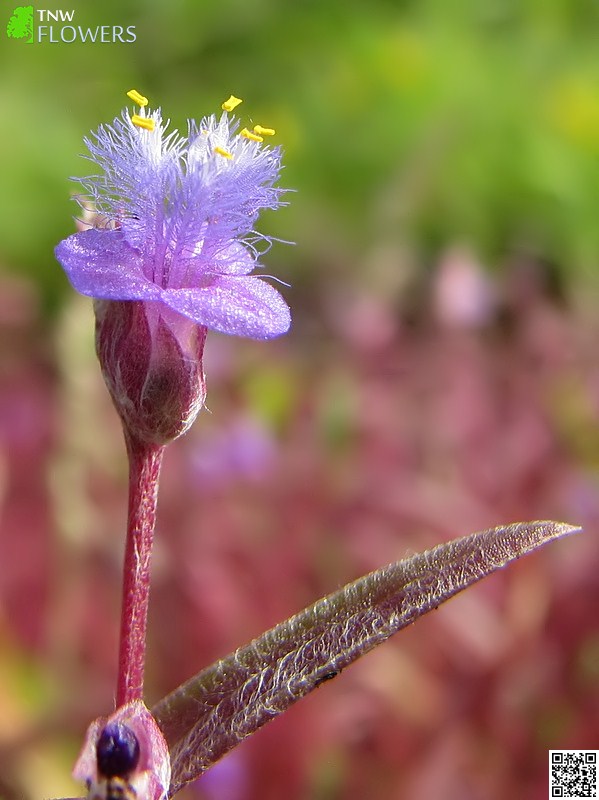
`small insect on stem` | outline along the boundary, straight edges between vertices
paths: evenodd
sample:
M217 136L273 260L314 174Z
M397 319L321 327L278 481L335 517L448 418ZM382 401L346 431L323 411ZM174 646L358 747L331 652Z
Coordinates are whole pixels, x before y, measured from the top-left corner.
M322 684L336 677L339 673L338 669L337 671L332 671L325 673L317 678L314 684L314 688L318 688Z

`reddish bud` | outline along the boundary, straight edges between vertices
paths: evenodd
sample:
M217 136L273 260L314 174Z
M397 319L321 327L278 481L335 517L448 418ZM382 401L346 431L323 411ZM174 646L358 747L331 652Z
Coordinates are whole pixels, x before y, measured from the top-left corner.
M126 432L141 442L164 445L181 435L191 426L205 400L205 386L202 358L207 329L157 303L137 301L95 301L96 327L96 349L105 380Z

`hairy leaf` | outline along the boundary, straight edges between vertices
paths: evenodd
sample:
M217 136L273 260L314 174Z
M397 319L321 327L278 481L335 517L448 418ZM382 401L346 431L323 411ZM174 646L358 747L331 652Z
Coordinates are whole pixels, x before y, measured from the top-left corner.
M152 711L167 740L171 751L172 773L171 795L198 776L251 733L390 636L468 586L550 540L581 530L566 524L545 521L514 524L477 533L439 546L373 572L323 599L201 672L159 702Z

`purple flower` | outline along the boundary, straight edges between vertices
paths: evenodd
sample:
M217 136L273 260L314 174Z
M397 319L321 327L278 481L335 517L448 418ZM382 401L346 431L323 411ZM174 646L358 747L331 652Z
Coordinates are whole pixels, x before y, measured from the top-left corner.
M110 125L102 126L87 143L90 160L101 168L102 174L78 179L94 206L96 227L73 234L58 245L55 254L76 290L95 299L96 347L104 377L128 436L162 446L188 430L204 402L205 388L202 358L207 329L265 340L287 332L291 313L281 295L258 275L251 275L271 240L253 230L261 208L278 208L282 190L275 187L280 171L280 150L262 145L265 137L275 132L259 125L243 130L229 112L242 101L232 97L223 104L223 115L204 118L198 125L191 120L186 138L173 131L167 135L159 110L146 115L147 100L134 90L127 93L142 109L130 117L127 110Z
M214 115L204 118L199 125L190 120L187 137L173 131L167 134L159 109L146 115L144 98L134 92L129 95L144 105L132 118L126 110L109 125L102 125L91 139L85 139L91 161L102 169L103 174L78 179L101 218L103 226L73 234L58 244L55 253L76 291L98 299L151 303L162 317L171 320L173 311L199 326L231 334L266 340L288 331L291 313L281 295L260 277L252 274L270 240L253 229L261 209L281 206L281 189L274 187L280 172L280 150L263 145L263 136L274 132L256 125L253 132L239 129L239 122L225 110L218 120ZM228 101L223 108L235 106Z

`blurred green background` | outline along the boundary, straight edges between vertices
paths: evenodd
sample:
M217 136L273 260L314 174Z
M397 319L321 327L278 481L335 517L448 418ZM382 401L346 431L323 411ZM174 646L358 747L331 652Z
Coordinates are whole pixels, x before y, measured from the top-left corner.
M67 291L67 282L51 256L54 243L72 231L69 175L84 174L88 166L80 158L83 134L119 114L127 88L138 87L183 130L186 118L213 112L231 91L246 100L240 112L273 125L286 152L285 184L298 190L289 208L264 221L263 230L299 243L299 248L276 247L277 275L311 289L326 277L369 281L360 271L365 257L381 244L413 252L423 263L446 244L466 240L492 269L511 248L523 248L552 262L565 274L590 278L597 273L599 190L599 4L594 0L486 0L373 1L177 0L173 1L77 3L75 25L136 25L137 41L131 44L34 43L1 38L0 128L0 257L7 269L36 277L49 308Z

